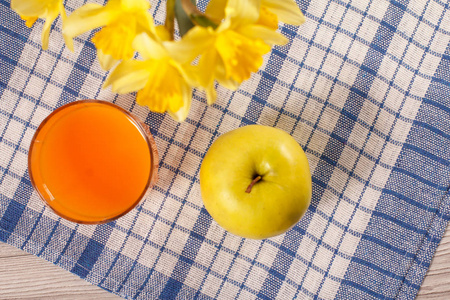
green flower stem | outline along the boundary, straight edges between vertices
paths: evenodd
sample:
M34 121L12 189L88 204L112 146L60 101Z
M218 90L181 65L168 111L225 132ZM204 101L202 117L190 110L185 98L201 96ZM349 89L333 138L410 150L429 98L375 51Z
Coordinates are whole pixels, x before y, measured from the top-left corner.
M175 28L174 24L175 20L175 4L176 0L167 0L166 5L166 14L165 27L169 33L170 39L170 40L174 40L174 32Z

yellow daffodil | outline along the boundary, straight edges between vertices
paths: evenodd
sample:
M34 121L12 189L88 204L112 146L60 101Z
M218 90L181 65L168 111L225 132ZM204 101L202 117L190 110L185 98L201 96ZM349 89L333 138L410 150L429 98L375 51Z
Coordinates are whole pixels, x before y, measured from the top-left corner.
M105 87L112 85L112 91L119 93L128 93L137 91L136 101L138 104L148 106L150 110L161 113L168 111L175 120L182 121L186 118L190 108L192 91L190 84L190 77L183 65L183 61L189 61L194 56L187 52L174 55L170 51L170 47L165 47L166 44L170 44L175 42L165 42L157 41L151 38L146 33L142 33L135 38L133 46L140 54L144 60L134 60L122 61L112 72L105 83ZM177 61L174 57L183 58Z
M95 45L98 51L98 56L101 66L105 69L109 69L119 60L127 60L132 58L134 54L134 50L132 46L134 38L142 32L146 32L150 34L154 34L154 27L152 18L148 11L150 6L147 0L109 0L105 6L93 3L87 4L74 11L68 18L63 27L63 32L69 36L74 37L88 31L100 27L104 27L92 37L92 41Z
M241 1L237 0L228 0L224 9L224 14L225 18L214 31L210 26L208 28L197 26L190 30L183 38L180 44L193 44L197 40L203 40L207 41L204 45L198 66L198 80L201 86L206 90L209 105L214 102L216 97L216 92L214 88L214 79L226 87L232 89L236 89L239 83L249 78L253 72L256 72L263 63L263 55L270 51L272 44L283 44L287 42L287 39L272 28L268 28L262 24L257 23L260 16L260 1L256 0ZM216 17L219 15L213 12L211 16ZM216 5L216 3L212 3L209 5ZM212 12L207 10L207 13Z
M11 8L15 11L26 21L26 25L29 27L33 26L33 25L38 18L45 19L45 23L43 27L41 35L42 45L42 49L44 50L48 49L49 36L51 25L60 13L63 21L63 23L66 19L66 15L62 0L11 0ZM65 41L67 46L72 50L73 48L73 44L72 40L68 36L64 35Z

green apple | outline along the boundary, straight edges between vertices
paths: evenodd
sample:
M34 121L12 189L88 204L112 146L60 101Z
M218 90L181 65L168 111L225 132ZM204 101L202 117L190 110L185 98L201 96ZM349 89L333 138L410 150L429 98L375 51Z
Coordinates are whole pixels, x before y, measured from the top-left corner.
M295 139L285 132L276 128L259 125L248 125L229 132L219 137L212 145L205 156L200 169L200 182L202 198L206 209L217 223L225 229L236 235L247 238L260 239L272 237L283 233L294 226L305 213L310 203L312 186L309 165L305 154Z

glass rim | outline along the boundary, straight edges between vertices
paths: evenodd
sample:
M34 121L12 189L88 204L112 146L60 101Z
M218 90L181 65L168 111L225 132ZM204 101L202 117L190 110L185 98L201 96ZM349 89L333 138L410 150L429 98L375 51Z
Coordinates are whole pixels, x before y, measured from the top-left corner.
M33 188L37 193L41 201L57 215L62 218L75 223L90 225L95 225L107 223L116 220L129 212L133 209L144 199L146 194L155 184L158 178L158 167L159 161L158 154L155 142L148 126L130 112L115 104L107 101L90 99L86 100L77 100L63 105L57 108L48 115L39 125L31 140L28 153L28 171L31 183ZM55 115L64 110L75 105L84 104L95 103L112 107L123 113L135 126L139 130L146 141L150 154L151 161L148 179L144 189L134 202L122 212L108 219L97 221L88 221L78 220L67 216L53 208L45 198L37 187L33 174L31 160L36 138L45 126Z

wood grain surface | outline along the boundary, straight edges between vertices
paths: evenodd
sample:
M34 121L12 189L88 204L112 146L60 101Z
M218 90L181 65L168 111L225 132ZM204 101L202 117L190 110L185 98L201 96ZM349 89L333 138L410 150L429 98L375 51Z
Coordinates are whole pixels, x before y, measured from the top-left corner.
M98 300L111 299L120 299L119 297L107 292L100 288L91 284L68 272L42 259L17 249L12 246L0 242L0 299L94 299ZM446 233L436 252L431 265L416 299L420 300L431 299L450 299L450 232L448 227Z

